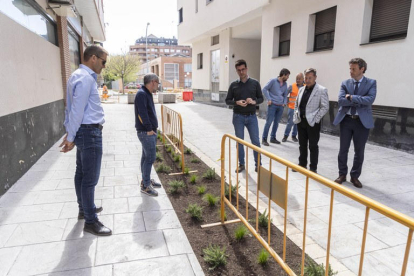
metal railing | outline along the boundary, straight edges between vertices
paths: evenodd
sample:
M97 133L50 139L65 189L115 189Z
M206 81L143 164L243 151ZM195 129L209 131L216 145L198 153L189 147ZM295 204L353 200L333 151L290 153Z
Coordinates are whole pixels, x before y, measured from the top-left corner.
M165 139L172 145L176 153L179 153L181 156L181 166L182 172L183 174L185 169L184 150L183 136L182 119L181 114L161 104L162 133L163 143L165 145Z
M339 193L365 206L365 216L358 276L362 275L369 216L371 209L407 227L408 229L408 235L401 273L402 276L406 276L407 265L413 236L414 226L414 219L390 208L378 202L334 182L324 177L266 151L232 135L226 134L222 137L221 148L221 222L201 226L208 227L238 222L242 222L284 270L290 275L296 275L286 262L286 233L289 175L289 169L292 169L306 176L306 190L305 195L303 237L301 268L301 275L304 275L306 242L307 213L308 209L309 178L331 189L330 196L329 214L328 235L327 239L325 275L328 276L333 214L333 205L335 192ZM239 145L244 145L246 148L246 174L248 171L248 165L249 149L258 153L258 158L257 163L261 165L261 159L265 157L269 158L269 169L259 166L257 177L256 222L255 229L249 222L248 175L246 177L246 212L245 217L239 210L239 176L238 167L236 164L236 186L237 192L236 207L231 202L232 177L231 160L231 141L236 142L237 160ZM270 245L271 203L272 201L284 209L284 222L283 255L281 258ZM259 191L268 197L268 232L269 230L267 242L260 234L258 230ZM272 162L286 166L285 180L272 172ZM228 188L229 200L225 196L225 186L226 172L225 168L226 144L228 138L228 172L229 179ZM239 219L228 221L224 220L225 206L229 207Z

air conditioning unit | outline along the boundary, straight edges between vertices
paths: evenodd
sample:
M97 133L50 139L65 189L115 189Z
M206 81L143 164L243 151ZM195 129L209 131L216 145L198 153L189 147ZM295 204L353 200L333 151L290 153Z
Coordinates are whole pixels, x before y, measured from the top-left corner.
M74 10L74 0L48 0L48 4L51 9L58 15L60 16L64 16L68 17L68 16L72 17L76 17Z
M48 1L49 5L57 5L66 6L70 6L74 5L74 0L50 0Z

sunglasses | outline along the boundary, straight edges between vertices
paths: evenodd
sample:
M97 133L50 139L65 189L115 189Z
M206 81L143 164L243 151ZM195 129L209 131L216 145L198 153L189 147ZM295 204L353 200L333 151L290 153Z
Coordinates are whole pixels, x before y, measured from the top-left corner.
M98 56L95 56L98 58L102 60L102 64L105 65L107 61L104 59Z

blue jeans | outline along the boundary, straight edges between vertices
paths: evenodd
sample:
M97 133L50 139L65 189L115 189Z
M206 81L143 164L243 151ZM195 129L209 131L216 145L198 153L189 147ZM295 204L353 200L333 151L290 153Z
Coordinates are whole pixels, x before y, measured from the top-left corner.
M88 223L94 223L97 219L95 212L96 207L94 203L94 197L95 187L97 184L99 179L102 159L102 131L99 129L91 126L85 127L81 126L76 134L74 142L77 148L76 157L75 187L79 209L84 212L85 222Z
M137 135L142 145L142 146L141 168L143 183L144 187L148 187L151 183L150 178L152 166L155 161L156 155L156 142L157 136L156 134L152 135L147 135L147 131L137 131Z
M235 129L235 133L236 137L244 140L244 127L246 127L249 133L251 143L258 147L260 147L259 131L258 124L257 116L255 114L251 115L244 115L233 113L233 124ZM243 145L239 144L239 151L238 149L239 157L239 165L245 165L245 154ZM256 151L254 151L255 168L257 164L257 157L258 155Z
M297 125L293 123L293 121L294 109L290 109L289 107L288 112L288 120L285 131L285 136L289 136L290 131L291 131L293 125L292 137L296 137L297 135Z
M273 121L273 125L270 136L271 140L276 138L276 133L278 126L280 120L283 114L284 107L282 106L277 106L273 104L269 106L268 106L266 122L264 129L262 139L267 140L269 129Z

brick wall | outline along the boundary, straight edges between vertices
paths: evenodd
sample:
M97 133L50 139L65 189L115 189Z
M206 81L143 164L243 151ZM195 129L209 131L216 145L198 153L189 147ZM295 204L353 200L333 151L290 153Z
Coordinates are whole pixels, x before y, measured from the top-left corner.
M70 62L69 44L68 35L68 26L66 17L57 16L57 24L58 42L60 50L61 62L62 79L63 87L63 96L65 104L66 106L66 97L67 83L71 73Z

